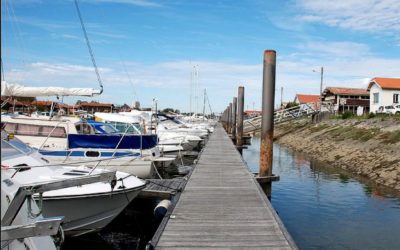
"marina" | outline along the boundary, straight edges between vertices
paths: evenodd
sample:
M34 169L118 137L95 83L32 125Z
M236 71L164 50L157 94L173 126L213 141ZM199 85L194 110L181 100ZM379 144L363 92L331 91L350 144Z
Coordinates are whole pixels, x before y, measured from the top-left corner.
M159 0L45 1L20 1L2 0L1 111L1 250L112 250L203 249L312 249L397 250L400 245L400 98L399 68L397 27L400 5L389 0L371 1L356 5L351 1L340 3L307 0L257 1L163 1Z

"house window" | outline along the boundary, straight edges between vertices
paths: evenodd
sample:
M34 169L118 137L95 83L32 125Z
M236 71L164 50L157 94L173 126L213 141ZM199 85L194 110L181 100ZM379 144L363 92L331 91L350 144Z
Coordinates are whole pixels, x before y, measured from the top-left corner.
M373 103L375 104L379 103L379 93L373 93Z
M399 103L399 94L393 94L393 103Z

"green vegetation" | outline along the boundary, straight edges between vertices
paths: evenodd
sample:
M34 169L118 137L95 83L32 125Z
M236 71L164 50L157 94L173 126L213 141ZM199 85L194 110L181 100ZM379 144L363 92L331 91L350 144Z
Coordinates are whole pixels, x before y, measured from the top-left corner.
M287 103L285 108L289 108L294 107L300 105L298 103L294 102L289 102Z
M375 128L373 129L367 129L351 127L345 126L346 127L340 126L339 126L328 132L334 139L338 141L348 139L358 140L363 141L367 141L374 137L374 136L378 135L380 130Z
M313 133L318 132L325 129L329 127L329 125L327 124L318 124L320 125L316 125L312 127L310 127L310 131Z
M369 113L367 118L370 119L376 117L375 113L369 112L371 113Z
M381 134L379 138L383 140L383 143L389 144L393 144L399 142L400 140L400 131L395 131L393 132L386 132Z
M343 119L348 119L353 117L353 113L351 111L347 111L343 113L341 117Z

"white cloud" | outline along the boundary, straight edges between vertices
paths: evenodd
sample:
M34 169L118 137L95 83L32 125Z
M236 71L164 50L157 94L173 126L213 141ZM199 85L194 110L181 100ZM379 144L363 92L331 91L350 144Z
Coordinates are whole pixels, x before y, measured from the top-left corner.
M119 62L110 64L107 68L100 68L100 73L104 83L104 93L100 99L105 101L119 104L132 102L135 90L139 98L144 104L149 103L153 97L159 99L163 107L172 107L188 111L190 87L190 73L193 65L198 65L199 73L199 99L202 99L202 90L206 88L214 110L223 110L237 93L237 87L241 85L245 86L246 101L246 107L252 108L253 101L256 108L260 108L262 81L262 63L256 64L244 64L226 61L183 61L171 61L154 64L144 64L136 62ZM278 54L277 58L276 95L276 102L280 101L280 87L284 86L284 101L293 100L296 93L302 93L317 94L319 90L320 76L318 71L320 66L324 66L324 86L366 87L366 81L375 76L390 77L400 77L400 59L379 58L369 54L367 49L356 43L355 48L365 52L364 56L337 57L327 56L318 57L306 55L306 56L296 54L285 56ZM47 62L36 62L23 69L14 69L6 71L6 80L30 86L98 87L97 80L93 68L89 66L70 64L55 64ZM326 53L339 54L347 54L347 49L351 49L352 43L346 44L339 43L339 48L346 48L338 52L325 49L330 47L331 43L325 46L319 43L319 47L309 43L303 46L313 47ZM125 72L124 67L129 74Z
M308 22L319 22L331 26L354 30L366 31L375 33L378 32L384 32L391 35L396 35L396 33L400 32L400 2L397 0L350 0L342 1L320 0L297 0L298 6L304 10L304 13L297 17L301 20Z
M127 4L139 6L144 7L161 7L162 5L153 1L145 0L87 0L84 2L92 2L97 3L95 2L102 3L110 3L123 4Z
M316 53L320 53L323 55L336 56L343 57L347 57L358 56L356 57L364 56L370 54L369 48L366 44L350 42L307 42L307 43L299 45L298 48L304 50L308 52Z

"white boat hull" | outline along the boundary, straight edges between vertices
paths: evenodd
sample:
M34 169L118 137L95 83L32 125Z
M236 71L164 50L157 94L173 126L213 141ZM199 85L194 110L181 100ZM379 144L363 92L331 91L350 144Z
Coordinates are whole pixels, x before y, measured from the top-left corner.
M111 222L139 193L141 189L124 190L115 190L113 194L106 193L98 195L92 195L76 196L43 198L43 215L46 217L61 216L65 216L62 226L67 236L78 236L84 234L91 233L99 231ZM126 203L125 207L120 205Z

